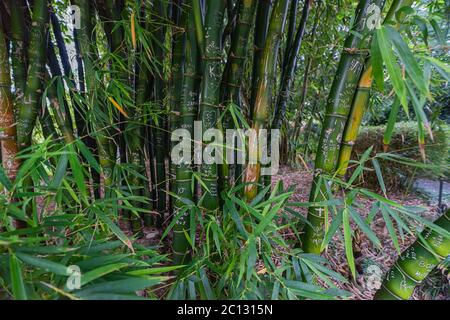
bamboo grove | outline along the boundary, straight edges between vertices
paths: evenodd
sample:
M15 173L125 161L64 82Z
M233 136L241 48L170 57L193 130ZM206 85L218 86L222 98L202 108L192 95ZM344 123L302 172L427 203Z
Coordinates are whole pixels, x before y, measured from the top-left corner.
M89 238L116 252L81 282L94 286L93 292L62 289L67 297L95 298L91 293L110 294L95 288L97 280L111 281L111 288L117 288L123 275L132 276L127 292L172 284L162 295L169 298L293 298L332 299L345 296L346 292L326 290L334 285L330 279L343 282L356 280L354 249L359 232L378 250L382 244L370 227L376 215L381 215L400 258L388 273L374 299L409 299L415 287L449 255L450 223L447 211L433 223L388 197L379 165L393 158L388 151L396 122L403 112L416 121L418 146L422 161L413 165L427 168L426 138L433 140L433 124L423 106L435 100L430 87L449 79L449 65L430 55L429 42L449 43L435 19L418 15L433 4L420 5L411 0L316 1L312 0L70 0L9 0L0 2L0 100L1 186L0 260L14 298L25 300L34 281L24 281L25 266L68 275L58 267L81 255L86 259L72 263L93 267L98 256L81 253L62 260L59 249L32 251L45 243L82 247ZM268 156L279 153L283 164L314 159L308 202L293 202L294 191L263 172L274 164L252 145L267 131L270 138L280 131L280 150L268 150ZM369 148L356 162L353 157L358 134L376 99L392 100L383 141L384 152L374 155ZM345 279L317 257L331 245L340 230L351 279ZM382 193L354 184L366 170L366 162L372 163ZM252 133L232 135L234 143L243 135L243 145L230 148L209 132L214 128L225 137L230 129L247 129ZM367 197L375 202L368 216L360 216L358 197ZM399 237L405 231L418 239L400 255ZM223 163L200 161L198 155L223 156ZM418 41L409 42L413 32L423 37L422 50L413 51ZM237 162L239 147L248 150L246 162ZM147 248L143 244L155 232L158 245ZM186 149L194 150L194 156L184 154L178 162L172 160ZM412 222L424 225L422 233L411 230ZM283 265L281 269L270 258L279 255ZM306 208L306 218L297 209ZM256 271L258 261L265 267ZM295 236L284 237L286 230Z

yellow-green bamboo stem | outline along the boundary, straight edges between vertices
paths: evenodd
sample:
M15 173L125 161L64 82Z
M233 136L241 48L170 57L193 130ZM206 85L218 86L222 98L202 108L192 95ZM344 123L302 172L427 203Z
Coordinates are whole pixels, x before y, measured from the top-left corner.
M270 107L272 100L272 91L275 79L275 72L279 43L284 30L288 5L288 1L284 0L278 0L274 6L270 20L268 32L259 67L260 78L258 79L257 90L253 108L253 120L252 127L258 136L261 129L267 129L269 126L269 117ZM260 163L261 155L257 155L258 163L249 163L246 168L245 177L245 182L249 183L245 188L244 192L247 200L250 201L256 196L258 191L257 184L259 180L261 172L261 165ZM250 149L249 153L253 152Z
M365 68L359 81L355 96L354 97L353 104L347 123L342 140L339 154L337 174L341 176L345 176L352 151L365 111L367 107L373 78L372 73L372 68L370 60L365 64Z
M315 173L309 198L310 202L321 202L327 200L325 174L333 174L337 167L340 145L344 132L345 127L351 108L354 95L356 90L367 53L372 27L366 23L367 19L372 12L368 12L369 6L374 4L379 7L382 1L376 0L360 0L356 9L354 24L345 41L344 47L328 98L323 125L316 154L315 165ZM322 243L324 236L327 220L326 207L313 206L308 209L308 219L310 223L305 225L305 232L302 238L303 249L307 252L320 253Z

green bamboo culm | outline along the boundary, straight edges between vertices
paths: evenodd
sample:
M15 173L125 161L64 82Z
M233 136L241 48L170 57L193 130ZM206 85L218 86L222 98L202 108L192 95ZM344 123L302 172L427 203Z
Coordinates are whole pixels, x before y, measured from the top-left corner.
M259 75L260 74L257 87L257 91L253 108L253 117L252 128L258 137L261 130L270 128L269 120L270 108L272 101L272 92L276 78L275 74L276 70L277 56L281 38L284 30L289 0L278 0L274 5L271 16L266 40L261 58ZM257 159L256 163L249 162L246 168L245 177L245 182L249 184L245 187L244 191L247 201L254 199L258 192L257 184L261 176L261 164L260 162L261 156L256 148L249 146L249 158Z
M301 18L295 38L289 50L287 50L282 73L281 83L274 113L275 115L273 121L273 128L280 129L282 124L282 121L285 115L290 90L293 80L297 62L298 55L304 34L308 17L312 3L312 0L305 0Z
M383 281L381 287L376 293L374 297L375 300L406 300L410 298L416 286L422 282L436 266L450 255L450 238L440 234L427 227L421 233L418 239L407 249L402 253ZM447 210L441 217L434 222L435 225L440 227L448 233L450 232L450 210Z
M169 106L170 110L169 117L170 132L173 133L176 129L180 128L180 123L179 121L181 113L181 103L184 67L186 18L187 11L182 8L180 3L174 3L172 6L172 22L173 24L171 33L172 35L172 50L171 69L170 74L168 96L169 94ZM176 165L170 160L170 188L172 193L174 192L176 176ZM174 207L173 197L170 197L170 209L173 213L175 209ZM170 150L173 150L174 144L171 138Z
M67 123L66 118L67 107L64 102L60 103L60 99L58 97L58 87L62 86L62 82L61 78L51 79L51 83L47 89L47 97L50 102L50 106L54 115L55 121L58 127L61 132L65 142L68 144L74 143L75 139L73 132L71 128ZM50 79L50 76L47 77Z
M99 107L98 103L100 91L96 90L95 81L96 76L95 73L94 54L92 46L93 31L92 18L94 15L93 8L88 1L76 0L71 0L72 5L77 5L80 9L80 28L76 33L75 43L79 45L81 57L82 66L78 65L84 82L80 86L83 94L87 105L85 109L92 109ZM104 127L110 125L103 120L95 119L99 121L95 128L97 131L95 137L97 142L99 162L101 169L101 178L103 185L103 195L108 194L112 185L112 179L116 157L114 145L108 137L108 131Z
M38 113L39 102L41 98L43 90L43 85L45 76L44 69L46 58L46 51L48 31L49 15L49 3L45 0L36 0L33 5L32 24L30 32L30 39L28 51L28 58L29 62L28 73L23 98L18 100L17 109L18 109L17 122L17 137L19 148L21 149L31 146L32 134L36 121Z
M224 130L234 128L235 126L229 108L237 108L237 111L243 113L243 104L241 96L241 86L249 42L249 37L253 21L255 17L256 9L256 0L242 0L237 5L239 6L238 10L236 27L232 35L230 50L229 55L222 79L223 91L223 104L225 107L225 113L223 117L222 125ZM241 165L232 164L228 164L228 152L235 152L235 150L224 150L225 161L221 166L220 186L221 190L228 190L233 181L239 180L241 170L235 170Z
M369 60L365 65L364 69L359 81L354 98L353 103L344 132L339 153L337 169L337 174L342 177L344 176L347 170L354 144L366 109L368 104L372 82L372 67L369 59Z
M195 35L195 23L191 5L185 5L183 8L182 19L185 30L184 63L182 82L181 99L181 106L178 123L178 128L188 130L190 134L183 142L188 144L189 148L192 148L193 142L189 138L193 136L194 128L194 122L197 116L199 89L198 75L200 58ZM191 159L183 159L182 162L176 165L176 177L174 191L177 197L174 202L174 216L177 217L181 212L180 210L187 205L186 201L193 203L194 199L195 184L192 186L192 177L193 171ZM190 259L189 243L185 235L190 235L189 210L179 217L173 229L173 251L175 264L184 264Z
M137 171L144 177L147 175L145 171L145 150L144 146L145 136L145 132L142 123L145 107L148 97L148 84L149 78L148 73L148 69L145 62L146 54L142 44L136 45L137 47L133 49L135 59L134 64L135 64L134 85L135 93L134 98L135 106L129 111L129 117L134 120L127 124L126 132L125 139L126 137L127 152L129 160L135 167ZM144 2L140 2L140 6L139 14L130 16L130 23L132 30L132 34L136 32L135 28L136 20L146 28L148 24L146 19L150 7ZM130 176L131 186L142 186L133 192L134 195L146 196L150 197L150 191L148 187L148 181L135 175ZM152 214L146 213L143 216L144 226L150 226L153 224ZM148 209L153 211L153 202L149 200ZM135 202L132 206L142 206L141 203Z
M336 169L338 159L341 140L351 108L354 95L367 54L367 50L374 25L367 23L373 12L367 9L375 6L380 7L381 0L360 0L356 9L354 23L344 43L344 47L330 91L326 107L322 129L316 154L315 167L315 172L309 199L310 202L321 202L327 200L326 182L323 175L333 174ZM325 231L327 207L314 206L309 208L308 215L309 224L305 224L305 231L302 237L302 243L304 251L310 253L320 253Z
M25 3L21 0L9 0L9 6L11 14L11 39L12 47L11 64L13 73L13 77L15 89L15 97L16 101L22 98L25 90L27 75L27 63L28 65L26 49L26 29L24 17L24 8L27 8Z
M154 97L155 103L159 112L157 122L153 131L155 158L155 174L156 180L154 184L157 191L156 207L157 215L155 220L158 227L162 226L164 219L164 215L167 209L166 185L167 181L166 166L165 162L167 150L167 134L166 134L168 123L166 108L164 104L164 98L165 82L163 65L164 61L164 50L162 46L165 42L166 34L166 26L167 2L163 0L156 0L154 4L152 19L152 29L155 35L155 40L154 47L156 63L156 71L154 84Z
M145 100L145 88L142 93L142 88L138 88L140 77L139 67L135 61L138 55L135 34L135 28L136 18L134 8L130 14L129 18L130 22L130 30L132 34L131 66L134 70L132 85L134 90L134 106L129 108L128 117L133 120L125 122L125 141L127 160L140 175L145 176L145 168L143 146L143 131L140 121L143 114L142 105ZM143 196L144 192L142 186L146 182L134 173L129 174L130 190L133 196ZM143 227L140 213L130 210L123 213L124 217L129 217L131 224L132 231L140 235ZM141 203L137 201L131 201L132 207L142 207ZM144 221L151 215L148 214L142 214ZM145 15L145 9L138 12L144 11ZM139 16L137 19L140 21Z
M261 62L262 57L262 53L266 39L267 35L270 18L270 13L272 5L272 0L258 0L256 18L254 32L254 46L252 77L252 85L249 110L248 111L248 115L249 119L253 119L253 107L255 102L257 91L258 83L262 75L260 74L261 68L259 67Z
M200 105L200 118L202 122L202 129L203 133L210 129L218 128L221 78L222 74L222 32L226 1L224 0L208 0L205 7L207 7L204 28L204 39L196 39L200 49L203 53L202 60L202 75ZM205 212L213 212L219 210L218 166L216 163L208 164L203 161L201 168L202 190L202 197L198 205L203 208ZM199 11L194 9L194 14L198 16ZM194 17L197 21L200 18ZM204 42L204 47L201 46ZM199 0L192 0L194 2Z

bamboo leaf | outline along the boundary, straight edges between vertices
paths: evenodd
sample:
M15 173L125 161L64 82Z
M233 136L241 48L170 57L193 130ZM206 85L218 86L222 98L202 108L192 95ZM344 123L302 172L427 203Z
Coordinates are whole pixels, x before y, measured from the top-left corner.
M401 71L395 60L395 56L393 52L391 43L389 42L389 38L388 31L384 25L380 28L376 30L376 36L383 61L384 61L389 75L391 79L394 90L399 98L400 101L404 108L407 109L407 99L405 86L402 78Z
M34 256L19 252L17 252L16 255L21 261L37 268L42 269L45 271L54 273L55 274L65 276L69 275L66 266L46 259L40 258L38 258Z
M430 96L429 90L425 80L422 72L417 62L407 45L404 41L399 33L392 27L386 26L390 38L397 52L405 67L406 71L413 82L422 94L426 96Z
M398 97L396 97L393 103L389 116L388 121L386 125L386 129L383 138L383 143L386 147L390 144L394 130L394 128L399 110L400 104Z
M371 56L370 56L375 84L379 91L382 92L384 91L384 77L383 62L377 38L377 34L375 34L372 40L371 52Z
M4 186L5 187L7 191L9 191L13 188L13 184L12 183L8 177L2 165L0 163L0 184Z
M127 264L129 263L117 263L115 264L105 265L85 273L81 275L81 286L83 286L99 278L112 272L117 271L129 265Z
M249 280L251 279L251 276L255 267L256 262L257 258L257 253L255 239L252 235L248 240L247 247L248 252L247 259L247 269L246 279Z
M351 206L347 206L348 210L352 219L358 226L364 234L366 234L369 239L373 244L379 248L381 248L381 243L376 235L361 217L358 212L356 212Z
M399 254L400 254L401 250L399 245L397 236L393 225L387 210L386 209L385 205L381 204L380 208L382 213L383 218L385 222L386 226L387 229L393 242L394 246Z
M91 152L81 140L76 140L75 143L77 147L92 169L93 168L96 172L100 173L101 171L100 166L94 156Z
M199 271L200 275L200 278L203 286L204 292L205 290L206 298L209 300L214 300L216 299L211 287L208 277L204 269L202 267Z
M108 217L102 212L100 210L96 210L96 214L102 222L104 222L108 227L118 238L120 240L134 253L134 249L132 244L130 240L116 224Z
M339 228L342 223L343 215L342 210L339 210L338 214L334 217L328 230L327 231L321 246L321 250L320 251L324 250L328 245L334 235Z
M356 270L353 252L352 241L352 235L349 218L349 212L347 208L344 208L343 213L343 223L344 241L345 251L347 259L348 264L352 274L354 280L356 280Z
M84 179L83 169L80 163L76 153L72 145L68 145L69 151L70 149L70 154L68 155L69 161L72 171L73 176L77 186L84 200L87 201L87 191Z
M9 260L10 273L12 288L12 293L14 297L15 300L27 300L27 296L26 292L22 273L22 269L19 261L14 253L10 253Z
M53 178L49 186L50 187L55 189L59 188L66 174L68 162L68 158L67 154L62 154L58 161L58 162Z
M379 162L375 159L377 158L373 158L372 161L373 166L375 170L378 181L385 197L387 198L387 193L385 184L383 178Z
M163 277L143 278L133 277L129 277L124 279L105 282L91 285L74 293L77 296L81 297L95 293L114 294L134 293L136 291L151 287L161 283L168 278Z
M182 265L177 265L175 266L157 267L153 268L137 269L139 270L128 271L126 274L135 276L152 275L165 273L180 269L186 266Z
M441 45L445 46L446 44L446 39L443 32L439 26L439 25L437 22L433 17L431 20L430 18L430 23L434 31L437 38Z
M423 18L417 15L416 15L412 18L412 22L416 24L419 28L421 31L423 39L427 47L428 45L428 32L427 21Z
M441 61L438 60L432 57L425 57L425 59L426 59L433 64L436 69L446 81L450 81L450 67Z

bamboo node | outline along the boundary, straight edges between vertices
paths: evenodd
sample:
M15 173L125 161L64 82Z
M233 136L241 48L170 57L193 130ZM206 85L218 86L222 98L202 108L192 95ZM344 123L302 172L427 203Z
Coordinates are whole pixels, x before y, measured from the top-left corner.
M344 48L344 51L349 54L354 55L365 54L369 53L369 50L367 49L351 48Z

